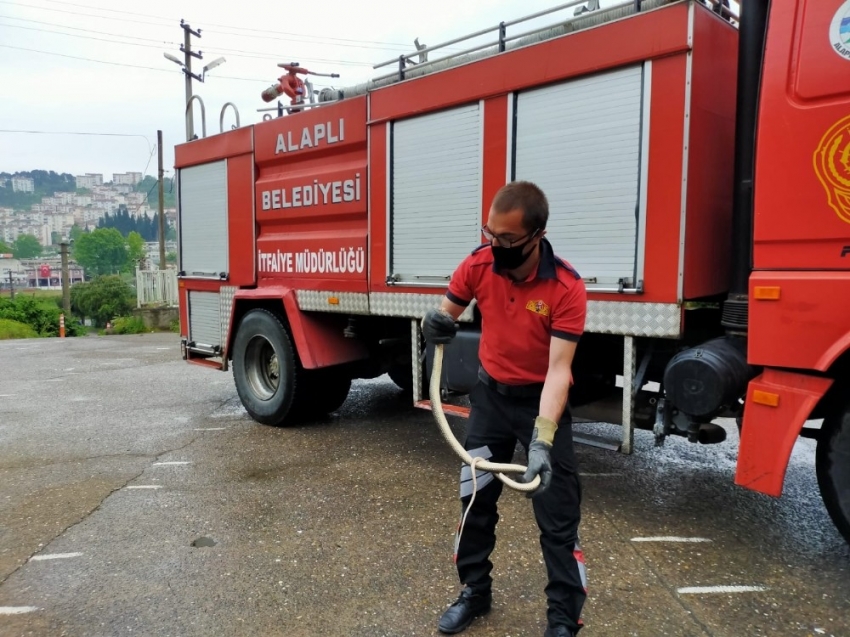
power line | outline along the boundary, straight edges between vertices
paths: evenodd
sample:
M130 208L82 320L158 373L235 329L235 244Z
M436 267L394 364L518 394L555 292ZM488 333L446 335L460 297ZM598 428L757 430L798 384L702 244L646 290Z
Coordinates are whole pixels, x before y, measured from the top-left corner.
M205 50L211 55L218 54L232 55L239 58L267 60L277 62L284 60L291 60L295 59L300 61L317 62L348 66L373 67L372 63L366 62L355 62L348 60L317 58L306 56L291 56L267 54L255 55L250 52L244 51L237 49L215 48ZM281 75L284 72L280 71Z
M27 3L21 3L8 0L0 0L0 4L19 6L30 9L38 9L46 11L51 11L59 13L75 15L92 18L120 21L123 22L131 22L135 24L146 24L156 26L169 26L164 24L149 22L143 22L136 19L122 18L116 18L105 16L94 15L72 11L47 7L34 6ZM154 18L161 20L168 20L164 18Z
M53 135L69 135L92 136L127 137L138 137L145 140L150 150L152 145L146 136L139 134L115 133L88 132L78 131L50 131L36 130L14 129L0 129L0 133L40 134ZM153 152L151 150L151 158Z
M158 44L149 44L107 39L86 35L82 35L19 25L4 24L0 23L0 27L16 28L89 40L115 44L160 49L165 45L177 46L175 42L162 41ZM288 59L283 55L276 55L269 53L264 54L260 52L247 51L239 49L216 48L211 53L222 53L246 59L263 59L273 61L277 61L281 59ZM304 59L311 61L331 63L352 66L371 66L371 63L354 62L345 60L305 57Z
M60 35L96 41L133 46L153 48L163 48L159 45L131 42L123 42L119 40L110 40L103 38L96 37L88 35L82 35L44 29L19 25L4 24L0 23L0 27L15 28ZM169 43L164 41L161 43L167 45L169 44L173 45L174 43Z
M320 58L315 58L307 56L289 56L267 52L228 48L216 48L212 52L219 53L232 54L237 57L260 59L275 61L298 58L310 61L323 62L352 66L373 66L368 62L353 62L349 60ZM151 38L141 38L130 36L120 36L157 43L158 44L146 44L107 39L52 30L26 26L0 23L0 27L17 28L78 38L117 44L123 44L153 48L161 48L161 45L177 46L173 41L158 40ZM113 35L106 32L80 28L68 27L54 23L30 20L24 21L58 27L65 29L73 29L85 32L106 35ZM0 15L0 19L10 19L23 20L23 19Z
M59 53L14 46L10 45L0 44L0 47L55 56L116 66L144 69L172 74L179 73L179 71L173 71L168 69L123 63L100 60L79 56L75 56ZM267 79L244 78L231 76L220 75L216 74L215 78L257 82L267 82Z
M48 2L54 4L60 4L64 6L71 6L88 9L106 11L113 13L143 17L159 17L157 16L152 16L148 14L144 14L108 8L109 7L98 7L70 2L66 2L63 0L41 0L44 2Z
M409 48L409 44L344 38L337 38L330 36L318 36L299 34L274 30L257 29L232 25L223 25L213 24L209 26L232 29L244 30L254 32L286 35L309 38L313 39L318 38L348 42L376 44ZM65 2L62 0L40 0L53 4L60 4L64 6L73 6L86 9L107 11L114 13L159 19L167 19L160 16L153 16L149 14L144 14L114 9L97 7L75 3Z
M0 15L0 19L14 20L19 21L49 26L59 27L64 29L96 34L101 35L114 35L113 33L70 26L59 23L21 18L13 16ZM161 44L174 44L174 42L169 42L152 38L146 38L128 35L121 35L123 38L143 41L154 42ZM1 25L4 26L17 26L15 25Z
M221 31L219 33L241 37L263 37L267 39L282 40L281 35L301 38L305 38L309 41L322 40L329 40L335 42L349 42L359 44L369 44L384 45L383 48L392 47L402 47L406 49L411 48L408 44L344 38L338 38L330 36L291 33L282 31L257 29L228 25L211 24L212 27L228 30L235 29L250 32L248 33L240 33ZM168 26L167 24L140 21L136 19L97 15L47 7L40 7L11 0L0 0L0 4L4 4L29 8L81 16L85 17L126 22L131 22L135 24L146 24L154 26ZM173 19L161 17L109 9L113 12L144 17L169 22ZM104 10L101 8L75 4L74 6L82 7L97 11ZM251 35L253 33L266 33L271 34L275 37ZM359 48L380 48L359 46ZM49 2L54 0L42 0ZM70 4L62 2L63 5Z
M27 48L3 44L0 44L0 47L50 55L72 59L87 61L116 66L136 68L150 70L172 74L178 72L167 69L151 67L146 66L123 63L100 60L90 58L59 53Z

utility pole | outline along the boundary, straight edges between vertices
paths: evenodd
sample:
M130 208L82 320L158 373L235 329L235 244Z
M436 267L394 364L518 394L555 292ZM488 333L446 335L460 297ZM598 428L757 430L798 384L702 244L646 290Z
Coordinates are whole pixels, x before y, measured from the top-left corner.
M201 38L201 28L196 31L191 29L190 25L181 19L181 26L184 31L184 43L181 47L181 50L184 54L184 65L183 70L185 78L185 93L186 105L188 106L193 95L192 88L192 78L203 81L202 77L192 73L192 56L202 61L203 57L201 51L192 51L191 35ZM193 108L188 108L187 117L187 141L191 141L194 137L193 112Z
M14 286L13 273L11 269L8 270L9 277L10 289L11 299L14 300L15 296Z
M158 198L159 220L159 270L166 270L165 238L165 230L166 226L164 214L164 178L162 140L162 131L158 129L157 134L158 162Z
M64 311L66 316L70 317L71 312L70 307L70 293L69 270L68 249L69 245L67 240L63 239L60 243L62 276L63 304Z

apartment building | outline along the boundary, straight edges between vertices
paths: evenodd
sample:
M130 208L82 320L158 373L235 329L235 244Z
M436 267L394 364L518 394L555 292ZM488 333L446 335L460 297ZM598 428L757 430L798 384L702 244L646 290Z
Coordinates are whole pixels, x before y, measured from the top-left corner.
M18 177L16 176L11 178L12 188L14 192L27 192L31 193L34 192L34 181L32 178L22 177Z

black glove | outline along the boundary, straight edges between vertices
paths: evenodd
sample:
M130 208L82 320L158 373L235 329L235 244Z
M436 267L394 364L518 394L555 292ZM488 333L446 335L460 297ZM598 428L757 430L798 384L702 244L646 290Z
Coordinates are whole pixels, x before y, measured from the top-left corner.
M528 497L534 497L544 492L550 484L552 475L552 467L550 453L557 425L556 423L546 418L538 416L536 420L531 442L528 449L528 469L518 481L524 483L530 483L538 474L540 478L540 485L535 491L528 493Z
M540 477L540 486L534 491L529 493L527 497L536 497L545 491L548 487L551 481L552 473L552 468L550 454L551 446L544 442L540 441L534 441L529 445L528 458L528 467L526 472L518 481L524 483L530 483L538 474Z
M452 317L442 312L438 309L432 309L426 313L422 323L423 331L427 342L434 344L446 344L450 343L456 334L458 329L457 325Z

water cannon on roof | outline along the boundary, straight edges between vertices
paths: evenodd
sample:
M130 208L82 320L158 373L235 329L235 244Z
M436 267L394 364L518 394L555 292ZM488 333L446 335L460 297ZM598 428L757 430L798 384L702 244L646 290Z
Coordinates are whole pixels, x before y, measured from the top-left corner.
M270 102L284 94L290 98L290 113L301 109L297 107L304 104L305 88L305 82L297 75L309 75L336 78L341 77L336 73L322 73L311 71L303 67L297 61L277 64L287 72L278 78L278 83L271 86L263 91L261 95L264 102Z

